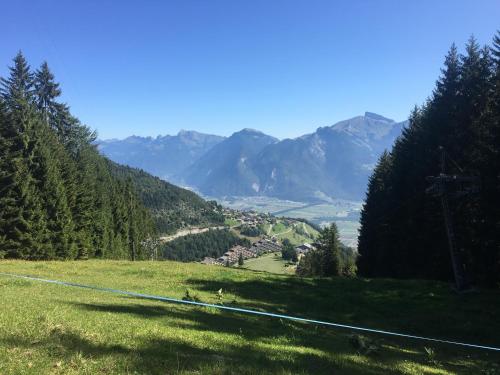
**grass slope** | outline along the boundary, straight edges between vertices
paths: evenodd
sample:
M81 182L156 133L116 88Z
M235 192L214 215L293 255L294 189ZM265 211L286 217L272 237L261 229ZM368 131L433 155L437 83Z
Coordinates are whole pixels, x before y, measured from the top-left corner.
M278 219L278 222L275 224L264 224L262 228L265 234L269 236L273 236L280 240L288 239L293 245L299 245L305 243L311 243L315 240L320 233L315 229L309 225L301 222L287 225L281 220L283 219Z
M13 279L0 276L0 374L135 374L333 374L411 374L498 373L500 356L495 353L379 336L370 336L377 341L378 353L368 355L352 345L349 331L226 312L212 309L175 305L87 290ZM166 262L91 261L82 262L36 262L0 261L0 272L11 272L173 297L182 297L187 289L205 302L218 302L216 291L223 288L223 303L281 313L422 335L454 339L499 346L500 302L498 290L458 296L452 293L447 285L437 282L347 279L315 280L212 266ZM433 349L436 356L425 354L424 345Z
M285 267L287 261L283 260L280 253L269 253L256 258L246 259L242 268L257 271L263 271L271 273L284 274L292 274L295 272L295 268L289 267Z

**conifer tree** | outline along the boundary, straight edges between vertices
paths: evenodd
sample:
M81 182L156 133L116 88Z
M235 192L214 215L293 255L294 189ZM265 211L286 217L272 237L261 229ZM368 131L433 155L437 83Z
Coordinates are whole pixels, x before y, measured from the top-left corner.
M27 63L22 54L18 53L14 60L14 64L10 69L10 75L7 79L1 78L1 91L5 115L0 138L4 138L9 147L4 151L7 162L6 168L2 172L0 184L2 191L2 199L0 209L3 213L1 219L3 235L6 239L7 254L27 259L45 259L50 257L50 247L48 241L48 231L46 225L46 213L43 209L40 194L39 176L40 160L40 141L37 137L36 132L38 118L32 104L32 76Z
M31 103L33 99L33 75L27 62L22 53L19 51L15 58L13 59L14 65L9 67L10 75L8 78L0 78L0 94L3 98L7 107L12 110L18 107Z
M11 198L6 196L10 183L9 179L10 175L9 166L11 162L10 148L11 148L11 130L7 115L4 101L0 96L0 260L7 255L7 233L3 227L8 219L6 216L6 207L12 206L12 202Z
M38 145L32 137L33 127L33 114L27 109L23 110L14 103L16 110L3 116L0 138L7 147L2 150L2 156L7 162L2 167L0 178L0 226L1 236L6 238L4 244L7 255L28 259L44 259L49 257L48 240L48 234L46 226L46 216L43 210L36 180L32 172L38 168L37 151Z
M366 276L373 276L373 269L380 269L381 265L378 261L377 256L379 253L378 249L384 246L390 241L387 228L386 215L390 208L387 204L389 200L387 197L390 191L391 155L385 150L380 158L376 167L372 175L369 180L366 199L361 214L360 220L361 228L358 239L358 250L361 255L358 261L358 265L360 272Z
M47 216L47 226L49 233L50 241L53 253L51 257L55 257L61 259L74 259L76 254L75 237L72 215L68 202L60 161L64 159L64 155L65 151L57 141L55 134L53 134L46 124L40 124L38 129L39 135L44 141L40 146L40 171L41 191L40 193Z
M329 227L324 228L320 234L319 241L321 245L320 249L322 252L322 276L340 276L342 273L342 268L340 252L340 242L338 236L338 231L337 227L335 223L331 223Z
M61 95L61 91L59 87L59 84L54 81L54 77L49 68L47 62L44 62L39 69L35 72L34 79L34 93L36 97L36 103L37 107L42 113L49 123L49 115L54 113L56 109L56 98Z

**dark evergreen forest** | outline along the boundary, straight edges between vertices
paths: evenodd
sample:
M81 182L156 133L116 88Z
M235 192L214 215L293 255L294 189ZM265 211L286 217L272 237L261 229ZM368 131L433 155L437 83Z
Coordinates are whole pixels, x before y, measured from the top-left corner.
M19 53L15 58L9 77L1 79L0 114L0 257L27 259L83 259L90 258L141 259L145 257L146 243L155 233L152 217L140 201L131 182L118 179L113 176L109 162L98 153L93 144L97 135L72 115L68 106L58 101L61 91L46 63L33 73L23 55Z
M222 229L218 230L210 230L202 233L183 236L161 245L160 254L161 258L186 262L191 261L199 261L206 257L218 258L235 245L240 245L248 247L251 245L249 240L239 237L228 229Z
M222 207L214 201L206 201L191 191L178 187L151 175L141 170L117 164L109 160L107 160L110 169L113 175L124 181L129 181L134 186L141 201L150 211L153 217L154 222L158 232L164 234L170 234L175 232L180 228L192 226L211 226L224 224L224 217L222 213Z
M446 188L459 257L470 283L493 286L500 282L500 32L494 38L492 46L480 47L474 38L470 39L462 55L453 44L446 57L441 75L432 94L426 102L412 112L409 125L389 152L383 154L370 180L361 220L358 267L361 275L372 277L418 278L452 280L453 275L447 236L440 199L426 192L430 185L427 176L439 176L442 171L440 161L444 154L445 174L453 176L466 176L478 178L474 188L458 182L448 184Z

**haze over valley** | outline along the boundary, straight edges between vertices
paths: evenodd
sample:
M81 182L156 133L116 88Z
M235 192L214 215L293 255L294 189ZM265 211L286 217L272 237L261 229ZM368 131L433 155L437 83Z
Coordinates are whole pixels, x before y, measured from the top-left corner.
M356 241L359 213L369 177L382 152L390 148L408 121L398 122L368 111L364 115L341 121L331 126L321 127L314 132L297 138L280 140L257 130L244 129L227 137L200 133L195 131L182 131L174 136L143 137L131 136L122 140L113 139L99 141L99 150L113 161L142 169L165 180L194 190L206 197L215 199L224 205L234 208L254 209L258 211L304 218L321 225L325 225L333 221L340 222L340 230L349 244L354 245Z
M347 199L361 201L364 197L368 179L382 151L389 149L407 122L398 122L370 112L329 126L318 128L315 132L293 139L279 140L258 130L244 129L227 137L199 133L195 131L182 131L175 136L142 137L132 136L122 140L101 140L98 145L101 152L116 162L139 168L168 181L189 187L205 195L219 198L231 196L265 196L302 202L327 202L333 199Z

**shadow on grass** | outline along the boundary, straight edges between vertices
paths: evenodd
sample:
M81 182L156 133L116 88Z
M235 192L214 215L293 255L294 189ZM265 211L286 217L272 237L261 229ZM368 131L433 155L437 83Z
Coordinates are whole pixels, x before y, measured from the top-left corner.
M210 367L209 373L306 373L323 374L340 373L359 374L382 373L391 374L401 373L400 363L427 364L426 358L421 347L417 350L408 350L398 345L398 340L388 341L373 337L377 342L378 350L374 357L359 355L358 350L351 345L349 332L291 322L284 322L278 319L262 317L251 317L230 313L222 313L204 308L192 307L152 305L132 302L125 304L100 304L80 303L72 305L84 310L120 314L134 315L143 319L157 319L165 324L167 328L191 330L197 334L206 333L235 335L237 344L233 342L224 345L224 350L201 349L189 344L175 341L155 340L147 342L140 348L134 365L137 370L153 373L157 367L178 362L182 370L201 370L209 363L216 362L216 367ZM463 371L469 366L475 369L475 365L453 365L449 363L460 361L463 353L446 350L439 350L449 365ZM123 348L110 348L109 353L121 353Z
M74 306L88 311L107 312L134 315L143 319L158 319L167 325L171 325L177 328L193 329L199 331L233 334L239 336L247 342L252 341L259 341L264 338L281 337L292 340L294 345L309 345L314 342L314 347L319 349L323 346L328 346L328 339L334 336L334 331L318 326L312 326L308 324L291 322L269 317L250 316L232 312L220 312L211 308L195 307L186 307L173 304L156 306L131 302L133 303L121 304L70 303Z
M218 279L220 280L190 279L185 282L191 289L207 292L213 292L221 289L245 301L244 307L300 317L379 329L396 331L409 334L456 340L463 340L484 345L499 346L498 335L500 331L500 293L487 290L477 294L459 295L452 293L446 284L429 281L411 281L371 280L338 278L333 280L327 279L306 279L287 277L267 277L264 279L236 280Z
M103 362L102 372L107 373L162 374L184 373L217 374L330 374L334 373L365 374L396 374L400 372L383 369L376 362L362 363L345 359L342 354L350 355L350 353L338 352L328 355L320 353L302 353L291 350L283 355L277 356L273 348L259 348L251 341L234 345L228 344L219 350L206 347L198 347L180 339L152 339L139 336L134 338L134 346L99 342L85 337L77 332L54 330L49 336L34 343L20 338L0 339L1 343L11 347L21 347L46 351L48 356L58 361L62 360L68 364L74 363L72 359L77 354L86 359L112 358L112 370L108 369L109 360ZM112 312L121 311L125 313L126 309L120 310L111 309ZM78 370L77 365L72 365L74 370ZM98 311L105 311L101 305Z
M425 373L425 369L417 364L429 364L423 352L424 343L389 339L381 341L379 353L373 357L357 354L358 349L351 346L349 336L352 332L265 317L249 316L203 308L160 303L137 298L124 297L110 300L105 303L75 303L60 301L87 313L102 313L103 321L125 315L138 318L133 325L122 327L128 338L123 341L118 338L110 342L103 342L74 330L56 330L35 344L22 338L0 338L5 345L31 348L36 347L69 363L77 352L87 358L110 357L103 363L115 363L120 367L107 372L150 374L180 373L251 374L271 373L286 374L306 373L317 374L398 374L403 372L402 366L414 366L411 373ZM367 282L361 279L315 280L268 276L264 280L256 279L216 280L189 279L185 283L194 290L212 293L220 289L237 297L239 306L341 323L351 323L377 328L449 338L457 333L465 336L475 332L472 342L487 343L484 337L492 338L491 345L495 345L499 322L494 320L498 311L497 303L487 294L459 297L452 294L441 284L420 282L396 284L390 281ZM480 373L486 367L485 362L499 362L498 356L482 356L473 351L458 350L454 347L433 346L438 354L437 358L453 373ZM150 319L164 326L160 332L178 329L179 337L167 338L135 333L133 328L145 326ZM480 312L487 307L487 313Z

